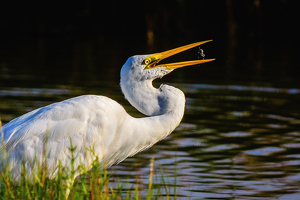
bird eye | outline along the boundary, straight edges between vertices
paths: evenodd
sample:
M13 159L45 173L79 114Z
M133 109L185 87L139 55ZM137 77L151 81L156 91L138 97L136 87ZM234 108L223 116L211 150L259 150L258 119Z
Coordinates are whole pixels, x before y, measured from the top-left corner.
M150 60L152 59L148 58L143 62L147 65L152 61Z

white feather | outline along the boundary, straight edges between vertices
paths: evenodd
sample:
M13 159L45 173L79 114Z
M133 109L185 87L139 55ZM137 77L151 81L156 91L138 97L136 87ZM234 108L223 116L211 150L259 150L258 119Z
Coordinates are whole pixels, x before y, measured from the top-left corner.
M96 155L101 162L103 168L108 167L123 160L128 156L132 156L142 150L148 148L171 133L179 124L183 116L185 103L185 98L183 92L176 88L166 85L162 85L157 89L152 86L153 79L160 77L172 71L161 67L150 69L145 69L141 62L147 56L135 56L128 59L122 68L121 73L121 87L124 94L128 101L141 112L152 117L138 118L134 118L127 114L123 107L115 101L103 96L89 95L81 96L43 107L18 117L2 127L4 135L5 148L8 158L8 163L15 179L19 179L22 162L24 160L28 171L30 174L33 162L35 168L42 165L46 158L49 177L54 177L57 171L58 163L61 162L64 167L70 168L70 161L71 157L70 146L72 141L72 146L76 147L74 151L75 161L75 168L83 164L87 170L91 168L91 164ZM93 157L90 150L94 153ZM76 175L80 175L79 171Z

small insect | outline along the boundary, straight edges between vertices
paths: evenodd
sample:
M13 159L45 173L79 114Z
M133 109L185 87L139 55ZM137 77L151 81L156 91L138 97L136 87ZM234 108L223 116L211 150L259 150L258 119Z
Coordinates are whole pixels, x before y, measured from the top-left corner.
M205 57L204 50L199 47L199 50L196 55L199 57L197 58L201 58L204 59Z

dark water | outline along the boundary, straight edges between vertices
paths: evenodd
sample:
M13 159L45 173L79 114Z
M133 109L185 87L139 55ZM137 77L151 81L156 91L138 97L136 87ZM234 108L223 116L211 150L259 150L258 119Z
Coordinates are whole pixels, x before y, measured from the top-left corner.
M232 62L232 55L225 51L220 53L228 58L223 57L214 63L177 70L156 83L166 82L183 90L187 97L185 116L179 127L168 137L151 148L134 156L113 167L112 175L113 179L129 182L123 186L131 190L137 178L143 183L146 191L150 170L150 160L153 156L155 160L155 183L162 183L160 168L164 173L164 179L171 188L167 192L162 188L162 193L175 194L172 186L176 185L175 192L180 199L300 199L300 88L295 78L288 74L277 75L284 71L280 66L285 63L283 58L275 67L271 77L264 77L265 71L260 69L265 65L274 63L262 62L258 59L247 62ZM36 108L83 94L95 94L107 96L120 102L131 115L138 117L142 116L126 102L119 88L119 71L129 54L144 53L145 49L140 46L133 52L134 47L120 48L116 44L109 46L108 51L94 50L98 48L91 42L77 44L76 48L63 48L41 51L25 47L20 53L1 57L0 96L0 117L4 124L12 119ZM245 65L244 71L236 69L235 65ZM112 187L117 187L117 182L111 182ZM187 58L178 56L177 61ZM223 51L228 47L222 46ZM107 67L101 69L102 64ZM197 48L192 54L197 53Z

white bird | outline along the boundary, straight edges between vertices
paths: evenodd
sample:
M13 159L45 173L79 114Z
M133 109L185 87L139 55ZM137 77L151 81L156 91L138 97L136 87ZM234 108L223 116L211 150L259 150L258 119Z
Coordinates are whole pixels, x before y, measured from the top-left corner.
M153 87L152 82L155 78L160 78L178 68L208 62L215 59L208 59L165 64L157 64L163 59L186 50L203 44L211 40L195 43L156 54L132 56L126 61L121 70L121 79L120 83L122 91L129 103L142 113L151 117L135 118L130 116L120 104L106 96L86 95L77 97L36 109L9 122L2 127L1 165L7 164L14 179L19 181L21 169L23 164L30 176L36 167L40 167L43 163L47 165L48 177L53 178L57 173L59 161L63 167L70 169L71 162L70 149L71 144L76 147L73 153L75 158L75 169L82 164L88 171L92 166L92 161L97 157L104 169L153 145L167 136L178 126L183 117L185 105L185 96L182 91L174 87L162 84L159 88ZM75 177L83 172L79 170L75 172ZM73 184L74 178L69 180L69 186Z

